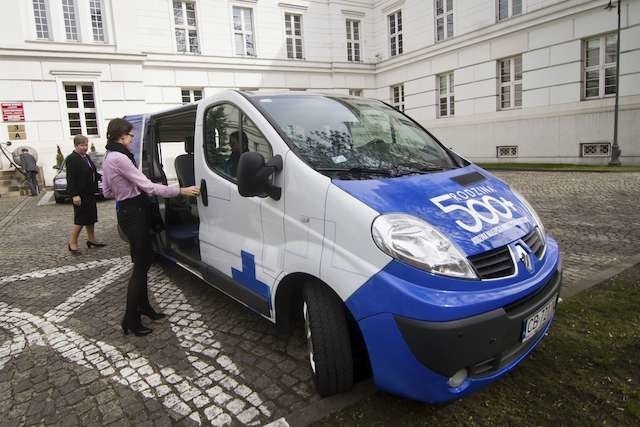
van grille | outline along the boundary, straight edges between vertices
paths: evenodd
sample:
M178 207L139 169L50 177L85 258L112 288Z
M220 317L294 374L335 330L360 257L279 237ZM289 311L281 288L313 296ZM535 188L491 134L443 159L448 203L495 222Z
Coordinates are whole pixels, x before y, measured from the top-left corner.
M480 279L489 279L503 277L514 274L515 270L515 266L508 245L500 248L485 252L481 254L472 256L468 258L475 269Z
M540 260L544 252L545 247L545 243L538 228L537 227L521 239L524 241L524 242L531 250L535 255Z

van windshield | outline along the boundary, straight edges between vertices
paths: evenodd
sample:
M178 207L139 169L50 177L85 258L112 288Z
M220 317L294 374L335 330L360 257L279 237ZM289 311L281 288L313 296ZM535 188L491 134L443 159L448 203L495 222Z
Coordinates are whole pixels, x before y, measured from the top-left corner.
M445 170L456 167L446 150L427 133L401 113L379 101L362 98L344 98L318 95L286 96L255 96L256 101L270 116L291 141L297 154L315 169L328 175L336 175L359 179L371 176L392 177Z

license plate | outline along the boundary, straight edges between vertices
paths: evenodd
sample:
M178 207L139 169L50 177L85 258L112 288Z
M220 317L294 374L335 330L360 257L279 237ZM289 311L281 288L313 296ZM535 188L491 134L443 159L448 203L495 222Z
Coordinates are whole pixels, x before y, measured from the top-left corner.
M551 318L553 314L556 301L556 296L553 296L546 304L530 317L524 320L523 325L522 342L525 342L535 335Z

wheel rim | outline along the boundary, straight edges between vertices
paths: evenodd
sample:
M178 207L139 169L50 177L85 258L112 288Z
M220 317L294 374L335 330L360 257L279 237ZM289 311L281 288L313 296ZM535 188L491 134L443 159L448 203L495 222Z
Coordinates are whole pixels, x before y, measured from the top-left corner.
M303 311L305 327L305 334L307 342L308 352L310 365L312 370L315 375L316 369L314 359L313 344L308 313L308 309L305 301L303 304Z

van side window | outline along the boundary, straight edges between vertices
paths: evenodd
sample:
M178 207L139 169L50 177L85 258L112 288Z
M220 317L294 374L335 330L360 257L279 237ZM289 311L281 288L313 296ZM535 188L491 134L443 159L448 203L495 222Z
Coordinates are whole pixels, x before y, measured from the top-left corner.
M249 151L261 153L267 161L273 156L271 147L267 140L254 123L237 108L229 104L223 104L212 107L208 110L205 117L205 155L207 163L211 169L225 176L231 180L236 182L238 162L242 153ZM242 127L239 126L242 119Z
M267 161L273 157L272 147L267 140L259 130L252 120L245 115L242 116L242 126L243 132L246 136L248 141L248 150L244 151L259 152Z
M237 165L237 159L241 153L237 152L239 130L240 110L229 104L221 104L213 107L207 110L205 118L204 135L205 139L204 146L204 152L206 161L209 167L215 171L234 180L236 175L236 171L233 165Z

